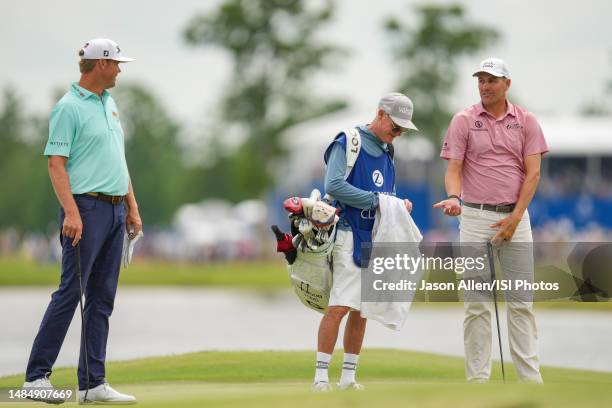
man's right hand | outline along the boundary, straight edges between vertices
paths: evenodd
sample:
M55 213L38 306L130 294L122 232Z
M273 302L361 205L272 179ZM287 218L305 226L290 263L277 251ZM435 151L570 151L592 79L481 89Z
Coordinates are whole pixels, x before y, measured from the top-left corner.
M66 212L62 228L62 235L73 239L72 246L76 246L81 239L82 235L83 226L80 214L77 210Z
M451 216L457 216L461 214L461 206L459 200L455 198L450 198L441 201L433 205L433 208L443 208L444 214Z

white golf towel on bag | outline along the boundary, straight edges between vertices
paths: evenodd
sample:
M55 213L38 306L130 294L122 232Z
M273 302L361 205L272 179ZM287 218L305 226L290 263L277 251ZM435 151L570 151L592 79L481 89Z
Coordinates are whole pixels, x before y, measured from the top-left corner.
M379 204L372 233L372 243L400 243L413 242L418 245L406 247L408 257L421 257L418 244L422 241L423 237L406 208L403 200L393 196L379 194ZM400 330L404 324L412 302L414 291L406 291L406 302L381 301L377 302L361 302L361 315L366 318L376 320L392 330ZM410 279L418 283L421 279L423 270L419 268ZM374 255L376 251L374 249L372 253Z

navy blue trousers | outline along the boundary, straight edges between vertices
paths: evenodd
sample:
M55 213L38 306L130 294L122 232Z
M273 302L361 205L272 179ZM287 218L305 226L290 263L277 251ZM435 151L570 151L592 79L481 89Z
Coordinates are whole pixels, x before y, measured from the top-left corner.
M109 329L109 318L112 313L121 263L122 247L125 230L126 210L123 203L113 204L88 196L76 195L75 199L83 222L82 238L79 244L81 262L83 287L85 294L84 312L89 371L89 387L92 388L105 382L105 370L106 348ZM62 270L59 288L53 293L32 348L26 372L26 381L32 381L50 374L78 305L80 290L76 266L76 251L72 244L72 238L60 236L62 247ZM87 385L84 352L85 345L82 338L78 370L79 390L85 389ZM64 211L60 209L60 226L63 225Z

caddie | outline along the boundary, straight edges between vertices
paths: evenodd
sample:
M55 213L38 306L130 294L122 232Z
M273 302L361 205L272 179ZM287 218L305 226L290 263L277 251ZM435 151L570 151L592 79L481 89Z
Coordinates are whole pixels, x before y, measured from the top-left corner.
M125 233L134 238L140 232L142 225L125 158L124 137L117 106L107 89L115 86L117 76L121 71L119 64L134 60L123 56L118 45L110 39L94 39L87 42L79 52L80 81L72 83L68 91L55 105L49 121L49 137L44 153L47 157L50 178L61 207L60 214L62 257L62 272L59 287L53 294L33 344L27 367L23 390L51 389L50 375L81 296L80 275L85 296L84 319L85 335L81 339L81 351L78 368L79 403L136 403L135 397L115 391L106 381L105 363L109 324L117 288ZM64 402L50 395L40 400L52 403Z
M332 285L328 307L319 325L315 376L312 390L316 392L330 391L328 368L337 339L341 321L348 314L344 335L344 357L342 373L337 387L342 390L362 389L355 376L367 320L360 315L361 295L361 244L371 242L373 225L378 204L378 194L395 194L395 169L393 159L393 140L409 129L418 130L412 122L413 102L406 96L399 93L391 93L380 99L374 120L370 123L339 134L327 149L324 156L327 167L325 178L325 191L336 199L341 210L335 244L332 254ZM360 145L355 163L347 176L347 149L356 149L356 145ZM412 203L405 199L406 210L411 211Z
M521 107L508 102L507 93L511 84L510 74L506 63L497 57L483 60L473 74L477 79L481 102L456 114L449 125L440 156L448 162L445 181L448 198L433 205L449 216L460 216L460 240L463 247L491 242L495 247L495 253L501 265L504 279L533 281L534 273L531 226L527 208L535 193L539 181L541 158L548 150L543 133L534 115ZM537 330L532 304L532 293L506 291L508 329L511 355L520 380L527 382L541 383L537 342ZM492 339L491 316L494 304L489 297L475 292L466 292L464 327L465 367L467 380L471 382L487 382L491 374L491 347ZM482 276L490 276L487 270Z

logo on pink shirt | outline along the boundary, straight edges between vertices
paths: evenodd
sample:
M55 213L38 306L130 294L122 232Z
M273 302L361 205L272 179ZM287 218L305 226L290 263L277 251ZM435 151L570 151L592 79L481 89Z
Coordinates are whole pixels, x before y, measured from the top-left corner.
M524 127L518 123L511 123L513 124L509 124L505 127L508 129L521 129Z

